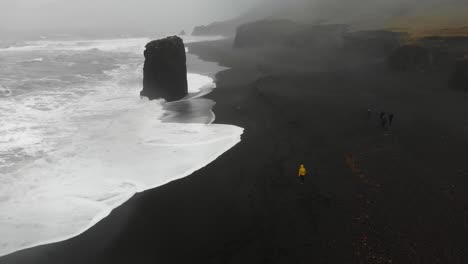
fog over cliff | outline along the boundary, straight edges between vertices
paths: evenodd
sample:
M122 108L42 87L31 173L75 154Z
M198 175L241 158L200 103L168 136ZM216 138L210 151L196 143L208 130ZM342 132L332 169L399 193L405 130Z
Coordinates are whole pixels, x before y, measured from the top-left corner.
M468 15L468 1L464 0L355 0L292 0L288 1L274 0L269 0L270 6L275 6L274 14L279 17L316 23L340 23L353 24L359 27L384 27L401 26L400 22L408 24L413 22L407 18L414 18L413 20L421 21L427 18L424 22L426 25L436 23L442 26L459 25L466 23Z

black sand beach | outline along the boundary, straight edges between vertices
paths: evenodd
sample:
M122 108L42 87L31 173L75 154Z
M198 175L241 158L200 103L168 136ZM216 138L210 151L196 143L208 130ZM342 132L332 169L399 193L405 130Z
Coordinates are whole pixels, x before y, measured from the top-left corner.
M232 41L189 44L190 51L206 60L215 61L232 68L217 74L217 88L207 97L215 101L216 123L231 124L246 128L241 143L204 168L188 177L137 195L85 233L67 241L22 251L0 258L0 263L16 264L91 263L381 263L467 263L468 256L468 167L466 150L468 146L468 94L448 89L446 83L447 73L393 73L382 64L350 70L316 70L317 67L294 67L293 61L284 64L232 51ZM394 112L394 126L388 130L380 129L378 117L380 111ZM309 172L304 185L299 184L297 169L302 162ZM368 108L372 109L371 118L367 112Z

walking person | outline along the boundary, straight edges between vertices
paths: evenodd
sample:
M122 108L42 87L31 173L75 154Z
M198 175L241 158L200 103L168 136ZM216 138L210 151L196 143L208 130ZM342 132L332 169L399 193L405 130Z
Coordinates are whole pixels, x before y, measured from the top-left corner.
M300 180L300 183L303 184L304 184L305 180L306 173L306 169L305 169L304 165L300 165L299 172L298 171L298 176Z
M388 119L385 112L381 112L380 117L382 129L386 129L387 128L388 120Z
M385 117L386 113L382 111L380 114L380 118L381 120Z
M389 122L389 127L391 127L393 122L394 116L394 115L395 114L391 113L390 112L388 120Z

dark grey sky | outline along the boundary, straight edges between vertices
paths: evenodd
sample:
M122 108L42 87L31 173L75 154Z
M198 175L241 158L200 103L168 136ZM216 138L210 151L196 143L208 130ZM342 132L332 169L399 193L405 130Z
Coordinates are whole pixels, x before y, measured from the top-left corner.
M270 13L279 14L291 19L315 21L323 21L333 23L377 24L378 26L387 19L415 12L420 14L431 13L435 16L440 16L434 12L451 6L456 11L460 10L459 6L468 6L468 0L0 0L0 32L27 32L37 34L50 32L55 33L93 32L100 33L104 32L115 33L168 33L177 32L183 29L190 32L193 26L236 17L255 6L261 6L253 14L258 14L260 19ZM458 15L464 17L465 12Z
M124 32L136 30L140 31L173 31L190 28L194 25L208 23L214 20L221 20L233 17L245 11L264 0L140 0L0 0L0 31L21 32L81 30L82 31L105 29L116 32L120 31Z

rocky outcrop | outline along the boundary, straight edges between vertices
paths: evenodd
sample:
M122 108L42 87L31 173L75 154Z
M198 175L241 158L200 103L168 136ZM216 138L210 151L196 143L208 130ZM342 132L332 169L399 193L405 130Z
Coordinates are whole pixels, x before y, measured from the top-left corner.
M435 69L441 71L453 68L456 63L468 53L468 37L427 37L419 40L420 45L426 48L431 51L433 61L433 65Z
M310 25L298 23L287 20L262 20L238 26L233 46L236 48L244 48L268 46L278 46L292 48L298 48L319 49L325 46L328 47L331 45L337 46L342 44L342 40L344 35L347 30L347 26L343 25Z
M407 34L403 33L395 32L384 30L371 30L367 31L363 31L351 32L345 35L345 47L346 51L353 52L358 52L361 54L367 54L375 56L382 56L385 58L389 56L394 50L401 46L404 41L407 37Z
M145 58L144 69L143 89L140 94L152 100L153 99L163 98L168 101L173 101L181 99L188 94L187 72L185 46L182 39L176 36L172 36L167 38L153 41L147 44L144 53Z
M236 35L234 41L234 48L260 47L266 45L283 45L288 39L292 35L301 29L299 25L291 21L285 20L263 20L250 23L244 24L238 27L236 31Z
M433 58L431 52L427 49L423 47L414 45L404 45L394 50L391 54L388 59L388 63L391 68L398 71L426 71L432 69L433 62Z
M240 22L239 22L235 20L230 20L226 21L214 22L208 25L203 25L194 27L192 34L194 36L233 36L235 33L236 29Z
M451 88L456 89L468 91L468 56L464 59L458 60L455 66L455 70L451 78L450 83Z

